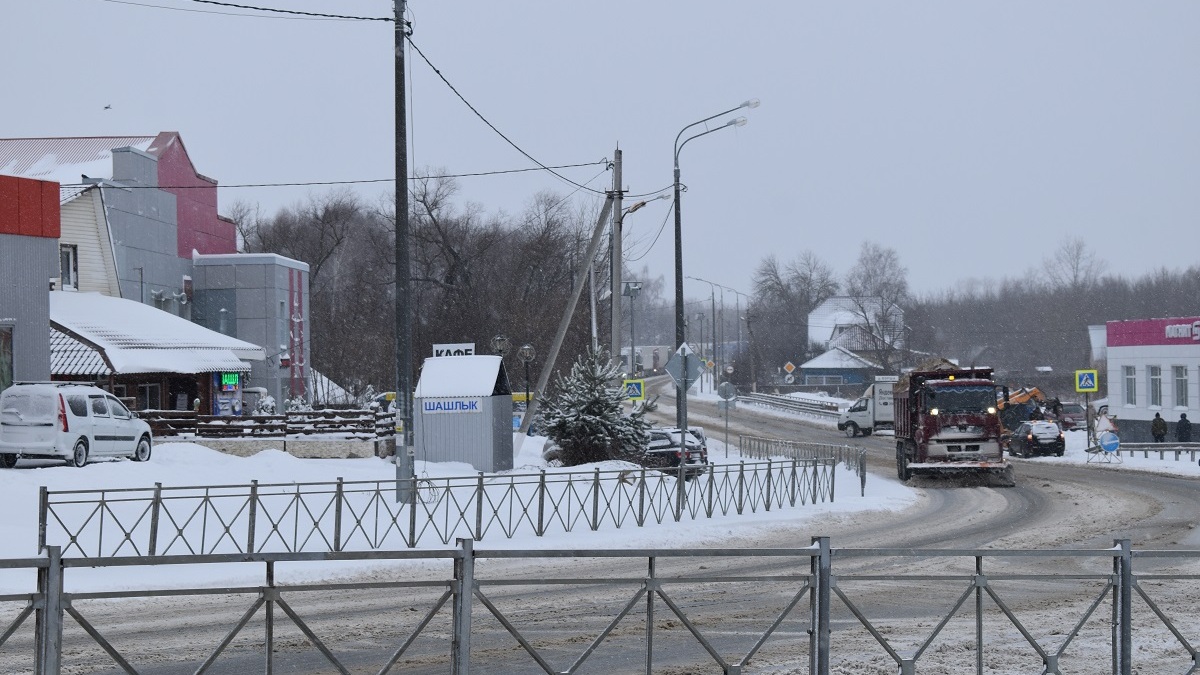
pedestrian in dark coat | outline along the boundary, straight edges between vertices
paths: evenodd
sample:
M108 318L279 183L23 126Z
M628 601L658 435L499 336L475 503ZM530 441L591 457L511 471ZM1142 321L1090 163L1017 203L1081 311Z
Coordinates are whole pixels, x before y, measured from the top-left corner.
M1191 442L1191 423L1187 418L1186 413L1181 413L1179 422L1177 423L1175 432L1177 442Z
M1156 412L1155 416L1151 423L1151 432L1155 443L1160 443L1164 442L1167 431L1167 423L1161 416L1161 414Z

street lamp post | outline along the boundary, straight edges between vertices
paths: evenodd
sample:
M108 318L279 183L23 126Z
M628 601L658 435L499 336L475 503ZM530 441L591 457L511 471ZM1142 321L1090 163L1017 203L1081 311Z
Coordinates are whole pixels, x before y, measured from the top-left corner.
M650 202L670 198L670 194L664 193L650 199L639 201L626 208L615 217L613 223L611 252L611 337L610 352L613 359L619 358L620 350L621 304L620 298L624 288L622 277L623 271L623 256L622 251L623 223L626 216L644 207Z
M634 326L634 302L641 289L642 285L641 281L628 281L624 283L624 287L621 294L630 298L630 352L629 369L630 377L636 377L636 350Z
M682 247L682 223L680 205L681 188L679 158L680 152L686 143L700 137L731 126L743 126L747 118L739 117L729 121L721 126L709 129L691 136L681 142L680 140L689 129L744 108L756 108L759 104L759 99L750 99L735 107L692 123L682 128L675 139L673 156L674 162L673 176L675 259L675 293L676 344L679 348L686 342L684 309ZM683 449L687 432L687 390L685 386L688 372L687 355L685 351L681 356L681 381L677 388L677 425L680 429L680 448Z
M517 356L524 366L525 374L525 402L526 410L528 412L530 392L530 364L536 357L536 353L532 344L524 344L518 351Z

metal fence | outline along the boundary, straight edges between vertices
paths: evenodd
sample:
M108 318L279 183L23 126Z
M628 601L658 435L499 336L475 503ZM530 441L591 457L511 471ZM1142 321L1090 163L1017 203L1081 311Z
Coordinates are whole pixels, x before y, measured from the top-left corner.
M1180 461L1185 458L1192 463L1196 463L1198 454L1200 454L1200 443L1196 442L1181 443L1177 442L1165 442L1163 443L1122 443L1114 453L1118 456L1124 456L1150 458L1156 457L1160 460L1167 460ZM1100 450L1097 446L1096 450Z
M138 415L148 423L156 440L169 437L190 436L213 438L237 437L242 438L276 438L289 436L326 435L332 434L350 438L369 439L394 435L395 412L349 409L339 410L290 411L281 414L225 416L199 415L193 411L157 410L139 410Z
M795 397L766 394L751 393L737 395L740 401L787 412L800 412L822 417L835 418L840 414L837 403Z
M830 458L854 471L860 482L860 495L865 495L867 474L866 463L866 452L864 448L841 445L794 441L739 435L739 451L743 457L754 459L776 459L780 458L800 460L808 460L820 458Z
M22 606L0 635L0 667L57 675L64 669L64 628L77 660L86 642L94 642L123 671L137 674L139 657L158 667L187 658L162 645L159 653L134 655L128 639L145 628L134 620L105 621L86 601L135 598L232 596L245 598L244 613L235 599L224 604L233 622L226 631L220 619L211 621L224 635L209 652L198 651L196 673L209 671L241 633L262 629L262 639L249 642L269 675L287 652L313 648L328 665L317 664L306 653L305 672L350 672L344 663L351 657L383 675L416 659L430 672L470 673L473 645L490 645L485 665L509 672L573 673L586 664L612 670L652 673L656 663L656 646L685 630L694 640L673 640L672 665L683 661L726 674L747 672L767 658L793 672L891 672L914 675L920 665L940 672L983 673L1002 665L1006 672L1056 674L1071 673L1200 672L1197 651L1187 633L1197 630L1193 597L1200 552L1193 550L1133 550L1129 540L1118 540L1108 549L1028 550L930 549L832 549L828 537L814 537L809 547L784 549L476 550L472 540L462 538L452 550L357 553L216 555L70 560L56 546L34 559L0 560L0 570L36 569L36 587L30 592L0 596L0 602ZM218 588L149 588L134 581L118 591L64 593L64 580L78 568L153 567L220 563L258 563L265 569L262 585ZM327 560L422 561L429 578L362 582L275 583L277 563L300 565ZM347 613L322 611L322 602L357 589L387 600L373 611L394 605L412 612L395 624L384 645L365 652L356 638L339 646ZM572 587L606 603L556 604L552 614L506 604L500 596L525 586L536 592ZM707 607L696 597L713 592L735 594L747 583L768 588L781 600L772 610L739 602L738 617L728 616L728 604ZM538 576L548 559L602 560L606 573L585 578ZM1035 584L1056 595L1053 624L1036 626L1018 605ZM905 623L896 625L895 603L936 592L949 598L943 610L929 610L935 603L914 603ZM276 640L276 610L304 635L305 646ZM583 633L575 640L545 640L548 625L557 630L568 620ZM597 648L614 641L624 645L607 663L594 664ZM522 561L517 576L494 565L475 566L483 559ZM914 567L922 573L860 574L854 569L880 569ZM1165 593L1169 584L1191 583L1190 592ZM171 605L180 612L194 612L192 601ZM849 643L839 639L853 630L865 637ZM422 654L412 647L423 634ZM11 665L21 658L33 668Z
M423 543L446 545L462 536L480 541L489 538L615 528L752 513L834 501L837 460L829 457L711 465L700 475L690 475L695 466L682 466L673 471L631 469L584 472L541 472L400 480L269 484L136 488L52 491L43 487L40 494L38 550L47 545L61 545L64 557L100 558L118 556L279 552L340 552L415 547Z

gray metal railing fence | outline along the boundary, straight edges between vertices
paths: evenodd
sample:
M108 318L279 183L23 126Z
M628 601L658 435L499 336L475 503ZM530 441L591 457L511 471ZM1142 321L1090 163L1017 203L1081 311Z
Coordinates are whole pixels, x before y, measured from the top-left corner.
M513 537L519 533L569 532L583 528L594 530L754 513L835 500L836 457L708 465L704 473L693 475L694 465L666 471L635 469L584 472L547 472L378 481L345 481L340 478L333 482L171 487L52 491L43 487L40 493L38 551L48 545L61 545L63 556L95 558L149 555L284 552L339 552L411 547L424 543L446 545L458 538Z
M0 561L0 570L36 569L36 588L29 592L0 596L0 602L23 606L0 634L0 668L58 675L63 667L64 624L68 615L86 635L71 627L74 657L84 642L93 640L120 669L136 674L138 656L161 668L163 660L184 661L182 653L134 655L127 639L142 630L137 621L103 622L86 601L174 596L243 596L249 606L194 672L205 673L261 612L263 639L249 643L263 655L263 672L271 674L275 656L297 648L274 639L275 614L278 609L337 672L349 673L336 651L340 621L355 621L343 612L323 615L319 598L304 603L306 617L290 603L323 592L325 600L353 590L369 590L377 597L394 592L392 603L415 612L378 651L383 675L409 657L457 675L469 674L473 640L513 640L521 648L489 652L489 665L528 672L575 673L601 645L638 623L644 634L637 647L622 652L621 670L653 672L656 633L682 625L696 640L674 645L725 674L744 673L766 645L791 671L825 675L888 662L902 675L914 675L919 665L981 675L998 662L1022 672L1069 673L1198 672L1197 650L1186 634L1194 603L1168 595L1171 585L1199 581L1200 550L1134 550L1127 538L1106 549L1005 550L979 549L832 549L828 537L814 537L809 547L784 549L476 550L471 539L459 539L455 549L356 553L241 554L71 560L53 545L39 558ZM149 567L221 563L260 563L266 568L262 585L219 588L146 588L135 581L118 591L64 593L69 568ZM424 579L319 582L290 585L275 582L275 564L327 561L443 561L453 568ZM571 648L538 640L547 628L544 610L525 611L499 603L497 595L514 586L607 589L609 613L594 602L557 607L555 626L587 616L587 637ZM739 614L754 613L738 626L742 639L730 642L731 617L701 615L707 601L693 603L690 593L705 595L722 586L732 593L749 580L784 601L772 609L739 604ZM607 574L586 578L545 578L477 569L475 561L488 559L527 560L523 568L540 569L539 560L585 558L612 560ZM1035 626L1013 609L1032 583L1074 598L1056 603L1054 623ZM936 610L930 602L908 611L908 624L893 626L895 596L936 592L958 600ZM837 569L862 560L864 570L923 562L920 573L864 574ZM697 572L700 559L728 559L719 571ZM838 632L865 631L858 642L833 641L836 618ZM438 636L422 642L423 654L409 652L424 632ZM670 572L667 562L695 560ZM192 611L192 603L175 603L177 611ZM318 619L326 623L322 635L313 627ZM737 559L754 571L749 578Z
M840 414L837 403L788 396L754 393L738 394L738 400L748 403L786 412L801 412L827 418L836 418Z
M842 445L792 441L743 435L739 435L738 447L742 456L751 459L775 459L782 458L800 460L807 460L819 458L829 458L852 469L860 481L860 494L865 495L867 473L866 464L866 450L862 448Z

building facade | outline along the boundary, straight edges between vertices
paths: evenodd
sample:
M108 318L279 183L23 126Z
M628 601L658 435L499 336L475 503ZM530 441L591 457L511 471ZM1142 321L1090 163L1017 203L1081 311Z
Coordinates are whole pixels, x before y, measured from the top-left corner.
M0 392L18 380L50 380L50 368L48 286L58 267L59 206L57 183L0 175L0 309Z
M1125 321L1109 321L1106 325L1107 382L1109 414L1116 416L1121 439L1133 442L1148 442L1152 440L1149 429L1150 423L1157 412L1167 421L1169 426L1168 440L1174 440L1175 423L1184 415L1195 424L1200 416L1200 317L1178 317Z

